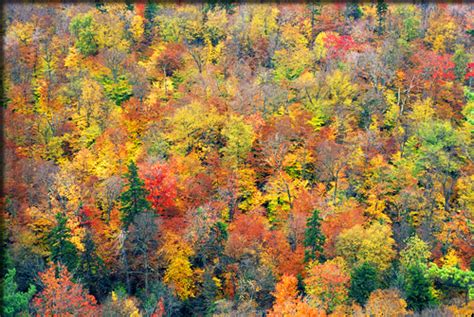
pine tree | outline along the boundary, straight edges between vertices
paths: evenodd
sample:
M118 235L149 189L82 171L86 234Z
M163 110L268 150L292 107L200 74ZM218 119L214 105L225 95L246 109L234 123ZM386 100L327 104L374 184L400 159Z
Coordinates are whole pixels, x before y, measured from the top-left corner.
M309 262L311 260L317 260L324 261L323 248L326 238L323 234L321 230L321 219L319 216L319 211L315 208L311 217L307 221L307 227L305 233L304 246L306 247L305 254L305 262Z
M346 13L347 18L352 18L355 20L357 20L362 17L363 14L361 8L360 10L359 1L357 0L353 0L346 3L346 10L345 15Z
M432 284L425 274L425 269L420 265L413 265L408 269L406 278L405 293L407 302L409 308L419 312L426 308L430 307L436 304L436 299L433 292Z
M153 1L147 1L144 11L145 25L145 37L148 43L152 40L153 36L153 27L155 23L154 21L156 16L157 16L159 9L158 4Z
M200 266L205 266L211 263L215 263L217 259L221 258L224 252L226 242L228 237L227 226L224 222L218 221L210 229L209 236L201 245L197 254L195 258L195 262Z
M388 7L387 3L383 0L377 0L377 6L376 4L377 12L377 18L378 24L377 31L379 35L382 35L384 30L384 28L385 16L388 9Z
M47 238L50 248L51 253L50 257L53 262L58 263L65 265L70 271L74 271L76 267L77 263L77 256L78 252L74 244L70 240L71 236L71 230L67 226L67 220L65 216L61 213L57 213L56 216L57 225L54 227L48 235Z
M88 287L89 293L98 298L99 298L107 294L108 290L106 269L102 259L96 254L96 247L91 235L90 231L87 231L84 241L84 251L79 259L76 275L81 277L83 284Z
M154 19L158 13L158 6L156 2L152 1L148 1L145 6L144 16L146 20L152 23L153 21L154 23Z
M308 9L310 14L311 28L311 40L310 45L311 43L311 48L313 48L316 35L315 29L316 23L316 17L320 15L321 15L322 6L320 0L309 0L307 4Z
M201 295L193 301L193 306L196 312L200 313L204 316L209 316L213 315L215 308L215 299L218 293L218 288L216 284L216 281L214 277L214 268L209 267L204 271L203 278Z
M372 264L365 261L363 264L353 269L351 276L351 283L349 293L350 297L351 297L361 305L365 305L371 293L378 288L379 285L377 268Z
M128 227L132 222L135 216L142 212L150 211L151 207L150 203L146 199L148 193L144 186L144 182L140 178L138 175L138 168L133 160L128 167L128 173L125 174L128 183L126 186L126 190L122 193L120 197L121 205L120 212L121 210L121 218L124 229L128 229Z

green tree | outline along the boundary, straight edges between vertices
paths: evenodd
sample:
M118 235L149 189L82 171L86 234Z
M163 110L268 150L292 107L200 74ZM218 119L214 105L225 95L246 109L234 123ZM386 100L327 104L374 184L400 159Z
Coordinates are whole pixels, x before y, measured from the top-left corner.
M345 14L347 18L352 18L355 20L357 20L362 17L363 13L361 9L360 10L359 1L357 0L353 0L346 3L346 10Z
M387 12L388 8L388 7L387 3L383 0L377 0L377 6L376 4L377 14L377 23L378 21L377 31L379 35L383 35L382 34L384 30L385 16Z
M201 244L195 257L195 261L198 265L203 267L216 262L221 258L224 252L225 248L225 244L228 238L228 231L227 224L221 221L219 221L213 224L205 241Z
M151 206L149 202L146 198L148 193L144 185L144 181L140 178L138 174L138 170L137 166L135 162L131 161L128 167L128 172L124 176L127 181L126 188L120 196L121 208L120 206L122 224L125 229L128 229L128 227L132 222L135 216L142 212L145 212L151 210Z
M2 286L3 292L3 310L4 316L10 317L11 316L17 316L21 315L20 313L28 311L28 306L31 299L36 292L36 288L34 285L30 285L27 292L20 292L17 290L18 286L15 280L16 273L16 269L15 268L9 269L3 280Z
M145 4L144 16L146 20L150 23L153 23L155 18L157 15L159 10L158 5L156 2L151 1L147 1L146 6Z
M434 279L435 283L437 289L441 289L444 294L451 294L455 296L460 293L466 296L467 301L474 300L474 272L471 270L463 270L455 266L444 265L440 268L435 264L431 264L428 270L428 274L430 278Z
M421 32L420 33L421 17L416 6L412 5L405 5L401 6L397 6L395 10L396 14L398 15L401 22L400 29L400 39L406 42L409 42L419 37Z
M153 28L155 23L155 19L159 11L159 8L157 3L152 1L148 1L145 5L144 13L145 23L145 28L144 32L147 42L151 42L153 38Z
M106 279L107 275L106 269L103 260L96 254L96 247L91 235L90 231L87 231L84 241L84 252L81 254L77 268L76 275L80 277L83 284L88 287L89 293L93 295L97 298L101 298L108 293L108 287Z
M73 18L70 24L70 31L76 38L75 44L80 53L86 56L92 55L96 54L98 50L98 46L97 42L95 38L95 32L93 24L93 20L92 15L88 14L86 15L79 15Z
M216 284L216 280L219 281L214 276L214 268L206 268L203 275L203 279L202 286L201 295L192 302L193 310L194 312L202 314L204 316L210 316L214 314L215 308L215 300L218 293L218 287Z
M458 132L449 122L441 121L430 121L422 123L417 132L420 145L415 145L417 150L413 151L419 156L416 162L418 168L426 173L424 181L426 188L435 187L438 181L444 199L444 207L447 211L451 209L451 205L450 201L454 193L455 184L460 176L460 169L464 160L463 149L463 145Z
M311 28L311 32L310 47L313 48L316 35L315 28L317 20L317 16L320 16L321 14L322 9L322 5L320 0L311 0L307 2L307 5L310 16Z
M413 265L409 267L405 277L406 278L405 293L406 298L409 308L419 312L426 308L436 305L437 300L434 294L434 290L430 278L427 276L426 271L421 265Z
M130 84L126 76L124 75L118 76L115 78L111 78L108 76L104 75L100 80L104 88L105 94L108 98L114 102L118 107L124 102L128 100L133 94L132 86Z
M378 271L375 265L365 262L357 267L355 267L351 273L351 283L349 291L349 296L361 305L365 305L371 293L379 287L379 282Z
M78 252L77 248L70 240L72 236L70 228L67 227L67 220L65 216L61 213L57 213L55 217L57 223L55 227L51 230L47 237L48 243L51 251L50 257L53 262L58 263L65 265L70 271L74 271L76 267L78 260L77 256Z
M326 238L321 230L321 219L319 215L319 210L315 209L312 214L312 215L309 219L308 217L305 233L304 245L306 249L305 252L305 262L309 262L310 260L314 260L319 259L320 261L324 260L323 248Z

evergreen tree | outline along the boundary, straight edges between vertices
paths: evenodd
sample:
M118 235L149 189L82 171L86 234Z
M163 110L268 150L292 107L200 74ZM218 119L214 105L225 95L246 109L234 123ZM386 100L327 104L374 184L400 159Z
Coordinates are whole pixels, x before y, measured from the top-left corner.
M70 240L71 236L71 230L67 226L67 220L65 216L61 213L57 213L56 218L57 224L51 231L48 235L47 238L49 245L51 254L50 257L53 262L58 263L65 265L70 271L74 271L76 267L77 263L77 256L78 252L74 244Z
M144 18L149 22L152 23L154 22L154 18L157 16L158 12L158 5L156 2L152 1L148 1L145 6L144 14Z
M133 13L134 9L134 1L130 0L126 0L124 1L126 6L126 7L128 11L132 11Z
M377 31L379 35L382 35L384 28L385 16L388 9L387 3L383 0L377 0L377 6L376 4L377 14L377 20L378 22Z
M321 230L321 219L319 216L319 211L315 208L311 217L307 221L307 227L305 233L304 246L306 247L305 254L305 262L309 262L311 260L317 260L324 261L323 248L326 238L323 234Z
M158 7L157 3L153 1L147 1L144 11L145 25L145 38L147 42L151 42L153 38L153 32L154 20L158 13L159 8Z
M135 216L142 212L147 211L151 209L151 205L146 198L148 193L144 186L144 182L143 182L138 175L138 168L133 160L128 167L128 172L124 175L127 180L126 190L122 193L120 197L121 205L120 212L121 210L121 218L124 229L128 229L128 227L132 222Z
M316 23L316 17L321 15L322 7L321 1L319 0L311 0L307 2L307 7L310 14L311 30L311 38L310 40L311 48L313 48L315 39L317 34L316 33L315 29Z
M378 273L377 269L372 263L364 262L363 264L353 269L351 273L351 283L350 287L349 292L350 297L354 299L357 303L361 305L365 305L371 293L379 287Z
M195 259L197 266L203 267L209 264L214 262L222 256L224 252L226 242L228 237L227 226L224 222L218 221L210 228L209 236L200 247Z
M95 0L94 3L95 1L95 6L97 10L98 10L102 13L106 13L107 12L104 7L104 1L100 0Z
M358 0L353 0L351 1L346 3L346 11L345 13L347 18L352 18L355 20L357 20L362 17L362 10L360 9L359 2Z
M218 293L218 288L216 284L214 277L213 279L214 272L213 268L210 267L205 269L203 276L202 289L201 294L197 299L192 300L193 310L200 315L207 316L212 316L215 310L215 299Z
M96 254L96 247L91 235L90 231L87 231L84 241L84 252L82 252L77 268L76 275L80 277L83 284L89 289L89 293L93 295L97 298L101 298L106 295L108 291L107 278L107 274L105 266L101 258Z
M235 5L234 1L230 0L208 0L203 7L203 12L206 13L213 10L220 9L225 9L227 14L232 14L234 13Z
M27 292L20 292L17 290L18 286L15 280L16 273L16 269L14 268L9 270L4 278L1 286L3 290L3 312L4 316L16 316L20 315L20 313L28 311L28 306L31 299L36 292L36 288L34 285L30 285Z
M405 294L409 309L419 312L426 308L430 307L436 304L436 298L434 295L431 281L428 278L425 274L425 269L420 265L413 265L407 270L406 276Z

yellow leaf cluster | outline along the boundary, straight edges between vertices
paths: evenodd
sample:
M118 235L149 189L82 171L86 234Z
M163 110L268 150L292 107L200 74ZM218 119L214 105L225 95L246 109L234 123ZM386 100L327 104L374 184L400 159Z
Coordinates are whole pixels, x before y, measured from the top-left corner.
M391 260L395 257L396 253L393 248L395 241L392 237L391 227L386 224L380 224L379 222L375 222L366 228L358 225L344 231L338 236L336 244L336 253L341 256L352 266L360 264L364 262L370 262L377 266L382 272L390 267Z
M434 15L430 18L429 23L430 25L427 31L425 38L428 43L432 45L434 51L442 53L446 52L446 48L453 46L453 44L459 31L457 26L455 22L449 17L445 16Z
M138 15L134 15L132 19L131 20L131 24L130 31L132 34L133 38L136 42L140 42L142 40L144 32L144 21L142 17Z

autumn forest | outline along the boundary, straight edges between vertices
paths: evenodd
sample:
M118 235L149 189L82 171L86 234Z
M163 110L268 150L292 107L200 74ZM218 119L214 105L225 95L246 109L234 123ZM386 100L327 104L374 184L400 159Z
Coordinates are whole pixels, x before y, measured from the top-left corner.
M471 4L392 3L382 0L330 3L314 0L298 4L219 1L163 3L149 1L37 3L15 1L3 6L3 133L4 179L1 200L3 224L2 316L274 316L471 316L474 312L474 57L474 8Z

